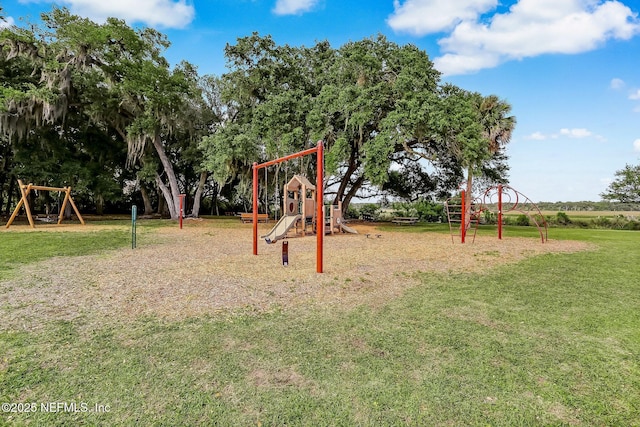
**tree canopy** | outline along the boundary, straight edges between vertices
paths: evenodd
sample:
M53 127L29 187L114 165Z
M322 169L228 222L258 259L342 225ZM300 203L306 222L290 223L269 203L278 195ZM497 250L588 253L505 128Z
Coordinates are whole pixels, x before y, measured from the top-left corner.
M640 165L631 165L627 164L624 168L615 172L615 179L601 196L605 200L626 203L640 203Z
M398 45L381 36L348 43L335 50L325 41L311 47L277 46L271 37L254 34L225 49L229 72L220 77L221 97L228 106L225 124L201 143L206 165L223 183L231 179L248 180L251 162L270 159L304 149L319 139L324 140L327 148L325 168L336 199L348 203L363 187L376 188L383 192L410 197L443 194L457 187L466 168L474 174L504 180L506 171L501 150L508 141L514 120L506 130L497 128L493 116L503 119L510 106L494 96L485 98L450 85L440 85L440 76L425 52L412 45Z
M465 177L505 182L508 169L504 149L515 123L509 104L493 95L487 97L442 82L426 52L411 44L399 45L380 35L334 47L324 40L309 47L276 44L272 37L255 33L226 46L227 72L220 76L199 76L195 67L185 61L172 67L162 54L169 45L167 37L152 28L133 28L113 17L101 24L74 15L65 9L56 8L42 17L43 26L15 27L0 28L0 206L8 211L16 196L15 178L57 186L72 185L82 193L81 202L98 212L133 201L144 202L145 211L165 209L173 219L178 215L178 195L186 192L197 216L203 196L212 210L223 198L232 210L248 202L252 164L306 149L321 139L325 142L327 186L335 201L343 201L344 210L355 196L382 195L411 200L443 196L456 189ZM276 166L261 195L272 195L271 204L279 206L274 194L293 173L312 174L317 167L314 157Z
M123 21L110 18L103 25L72 15L65 9L56 9L43 16L44 27L24 29L15 27L2 30L0 38L4 83L1 94L0 133L14 146L37 140L37 144L60 145L65 141L77 151L89 152L100 148L99 139L108 145L123 143L127 153L126 162L105 170L114 177L115 169L133 171L150 156L153 163L158 165L154 179L166 202L171 216L177 218L178 196L181 192L175 171L176 163L169 158L173 151L182 151L202 136L204 116L200 111L198 80L194 67L184 62L172 69L161 53L168 45L166 37L153 29L145 28L136 31ZM103 161L111 154L120 150L114 146L109 149L104 144L98 155ZM79 175L68 182L82 185ZM122 158L113 158L112 162L121 162ZM29 179L37 178L25 171ZM99 185L92 185L92 190L98 189Z

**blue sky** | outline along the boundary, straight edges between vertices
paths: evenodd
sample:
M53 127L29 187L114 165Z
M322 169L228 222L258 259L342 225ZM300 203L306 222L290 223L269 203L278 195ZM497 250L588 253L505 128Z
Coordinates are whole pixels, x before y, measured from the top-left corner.
M412 43L425 50L443 75L442 80L486 95L495 94L509 102L518 121L512 141L508 146L511 186L535 201L563 201L598 200L618 170L629 164L640 164L640 0L371 0L367 1L331 0L120 0L64 0L55 2L44 0L0 0L9 21L22 26L24 16L33 22L54 4L67 7L74 13L102 22L107 15L125 19L129 24L151 26L165 33L173 44L165 56L174 63L183 59L197 65L201 74L221 74L225 72L223 50L225 45L256 31L263 35L271 34L278 44L309 45L327 39L334 47L380 33L399 44Z

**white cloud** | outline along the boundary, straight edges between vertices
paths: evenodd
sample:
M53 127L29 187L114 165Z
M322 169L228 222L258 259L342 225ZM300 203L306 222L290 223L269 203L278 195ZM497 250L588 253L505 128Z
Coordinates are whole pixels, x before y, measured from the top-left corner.
M632 100L640 100L640 89L639 89L629 95L629 99Z
M530 135L525 137L525 139L542 141L548 139L548 136L538 131Z
M98 22L104 22L109 16L123 19L129 23L139 22L153 27L182 28L188 25L194 19L195 11L193 4L188 4L186 0L136 0L135 4L128 0L64 0L59 2L69 6L72 13L89 18Z
M621 79L617 78L613 78L610 83L610 87L615 90L617 90L621 89L625 87L625 82Z
M410 33L418 36L452 29L460 22L466 20L476 20L479 15L495 8L498 4L498 0L405 0L403 4L398 0L394 0L394 12L388 19L388 25L395 30Z
M639 152L640 152L640 139L636 139L633 143L634 151Z
M273 10L274 13L278 15L287 15L300 14L306 12L310 10L317 4L318 0L277 0L276 4Z
M5 17L4 20L0 20L0 29L9 27L15 24L15 20L11 17Z
M594 135L592 132L586 129L582 128L578 128L570 129L564 128L560 130L560 134L572 138L586 138Z
M592 138L605 143L606 139L603 136L596 134L589 130L584 128L561 128L558 133L545 134L541 132L537 131L529 135L524 137L524 139L531 140L535 140L540 141L557 139L561 137L567 137L573 139L579 139Z
M573 139L577 139L592 138L597 140L601 142L607 142L606 138L599 134L595 134L591 131L584 128L574 128L572 129L564 128L560 130L560 136L566 136Z
M471 73L484 68L493 67L505 61L553 53L572 54L593 50L611 39L629 39L640 32L640 22L636 13L618 0L521 0L511 6L508 12L495 14L487 21L481 19L481 14L492 9L490 0L468 0L452 2L455 6L448 6L441 15L436 12L442 0L407 0L404 4L395 3L396 9L388 22L394 29L407 31L419 35L442 30L455 26L448 36L438 41L444 55L434 60L436 67L446 75Z

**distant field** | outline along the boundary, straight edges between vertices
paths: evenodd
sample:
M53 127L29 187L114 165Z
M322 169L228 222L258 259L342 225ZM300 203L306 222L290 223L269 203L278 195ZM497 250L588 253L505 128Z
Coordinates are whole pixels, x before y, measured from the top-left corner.
M571 218L585 218L608 217L612 218L621 215L625 217L629 217L640 218L640 211L563 211ZM548 211L544 210L540 212L545 216L555 216L559 211Z

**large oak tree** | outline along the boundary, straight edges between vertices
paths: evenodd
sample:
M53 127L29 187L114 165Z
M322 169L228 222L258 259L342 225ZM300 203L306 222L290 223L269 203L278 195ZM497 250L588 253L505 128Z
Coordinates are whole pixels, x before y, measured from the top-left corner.
M412 45L400 46L381 36L348 43L336 50L324 41L310 47L277 46L270 36L263 37L254 33L225 49L229 70L220 80L221 98L226 105L225 124L201 144L207 166L221 182L248 182L251 162L267 160L306 148L320 138L326 143L326 171L335 194L335 201L342 200L344 209L363 187L377 188L387 191L402 189L404 193L409 183L425 194L440 194L456 188L467 170L469 177L491 170L495 178L505 171L501 150L515 122L508 118L505 132L496 128L495 122L504 118L509 106L493 96L485 98L450 85L440 85L440 76L425 52Z
M21 73L19 79L3 86L0 95L0 131L5 137L18 141L30 137L41 127L55 128L60 135L69 135L75 132L99 131L126 144L129 168L151 152L159 165L153 180L166 201L171 217L178 218L179 195L183 189L179 184L171 153L194 144L202 135L202 116L196 101L200 96L197 75L193 67L185 63L171 69L162 54L169 44L165 36L150 28L134 29L121 20L110 18L102 25L71 14L65 9L56 9L42 16L44 24L42 28L5 28L0 35L0 59L8 70L19 68L30 69L30 74Z

